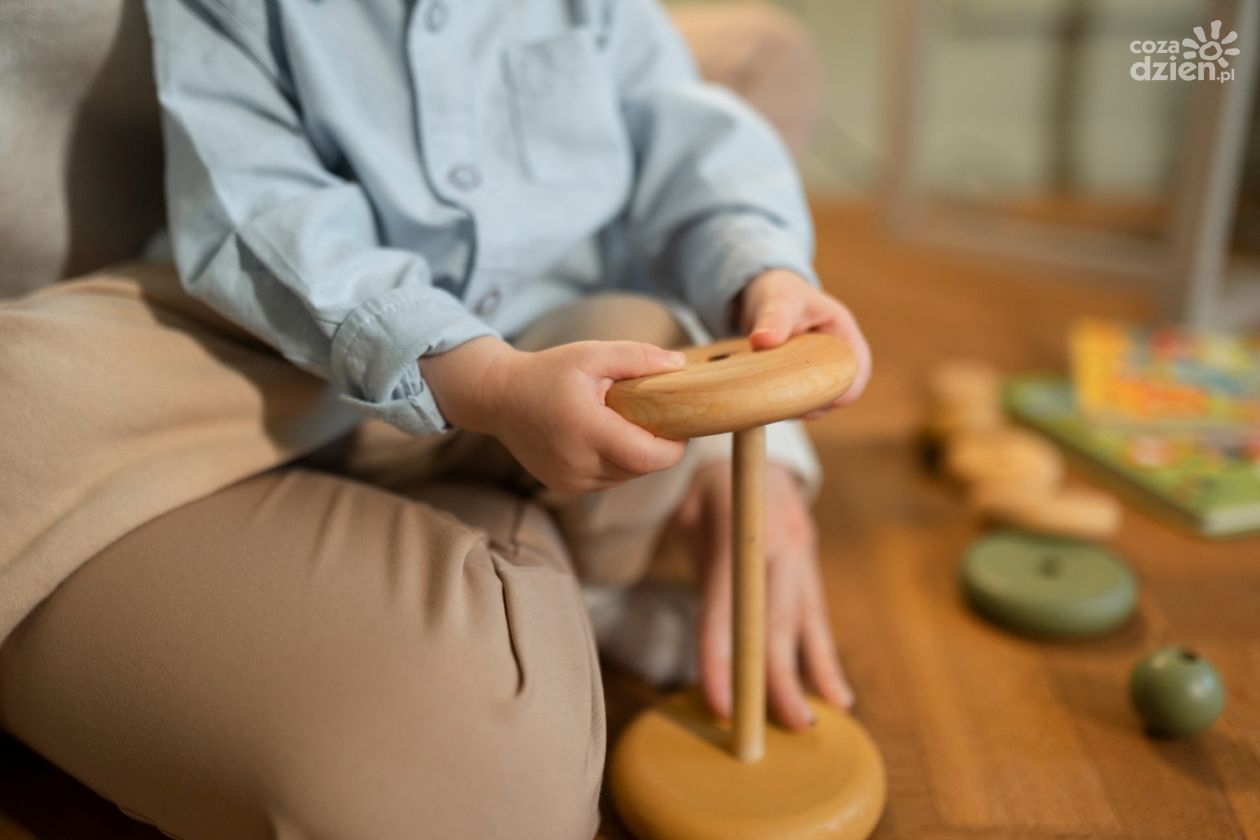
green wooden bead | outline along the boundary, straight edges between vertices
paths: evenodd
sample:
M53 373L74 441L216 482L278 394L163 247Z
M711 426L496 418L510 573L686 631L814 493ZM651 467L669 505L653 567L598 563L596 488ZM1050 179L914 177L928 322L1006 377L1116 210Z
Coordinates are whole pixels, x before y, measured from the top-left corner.
M1131 570L1115 556L1097 546L1076 540L1008 531L991 534L973 543L964 556L959 576L969 603L983 616L1011 630L1041 637L1086 637L1104 633L1120 625L1133 613L1137 598L1137 582Z
M1222 712L1225 702L1225 690L1217 672L1208 660L1195 652L1176 646L1167 646L1143 658L1133 669L1129 685L1130 698L1147 727L1154 733L1171 736L1185 736L1207 730Z

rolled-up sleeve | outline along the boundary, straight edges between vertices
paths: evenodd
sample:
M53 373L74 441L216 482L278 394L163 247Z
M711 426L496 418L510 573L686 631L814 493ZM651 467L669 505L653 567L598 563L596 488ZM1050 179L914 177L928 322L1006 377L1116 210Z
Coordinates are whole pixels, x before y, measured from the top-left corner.
M281 58L273 53L269 33L209 3L192 0L147 0L167 154L167 197L175 256L186 290L272 345L295 364L337 384L348 402L409 432L426 435L448 427L420 373L418 359L494 333L449 292L435 286L423 255L382 245L372 205L359 185L321 157L306 134Z
M770 268L789 269L815 283L812 223L801 183L787 148L766 121L731 92L701 81L683 41L655 0L610 0L610 52L636 159L636 184L628 214L628 226L637 252L670 289L696 308L708 328L720 336L733 330L731 303L751 279Z

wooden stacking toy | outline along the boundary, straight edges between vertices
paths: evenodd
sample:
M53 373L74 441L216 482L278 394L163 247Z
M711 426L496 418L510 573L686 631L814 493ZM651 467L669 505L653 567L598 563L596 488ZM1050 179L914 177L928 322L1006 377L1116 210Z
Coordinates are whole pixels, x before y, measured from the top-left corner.
M974 360L945 360L930 372L927 380L928 410L925 426L946 473L966 488L970 508L984 519L1037 533L1082 539L1103 539L1113 536L1120 528L1122 511L1117 499L1101 491L1064 486L1065 463L1060 450L1038 434L1010 425L1004 417L1001 400L1001 377L994 367Z
M733 714L729 725L715 720L695 693L677 695L641 715L626 729L613 754L610 786L619 811L630 830L644 840L757 840L764 838L866 838L874 828L884 807L886 783L882 758L867 732L847 714L820 703L811 703L818 720L807 732L793 733L766 725L765 672L765 560L763 548L765 505L765 424L798 416L832 403L851 386L857 367L846 343L829 336L807 333L773 349L753 351L746 340L738 339L686 350L687 363L682 370L613 384L606 403L621 415L661 437L680 440L733 431Z

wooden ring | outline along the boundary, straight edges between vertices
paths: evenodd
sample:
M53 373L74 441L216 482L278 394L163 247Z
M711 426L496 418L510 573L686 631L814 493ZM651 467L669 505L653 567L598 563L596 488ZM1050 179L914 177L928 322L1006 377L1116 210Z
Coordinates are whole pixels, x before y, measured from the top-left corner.
M746 338L732 339L683 350L688 362L681 370L613 383L606 397L606 404L620 415L660 437L681 440L727 432L740 431L799 416L834 402L851 386L858 368L848 344L833 336L811 333L794 337L779 347L754 352Z
M1075 540L1013 532L1000 532L981 538L966 551L959 574L966 598L972 607L991 621L1021 633L1042 637L1083 638L1107 633L1129 619L1136 607L1139 586L1133 572L1117 556L1098 546Z

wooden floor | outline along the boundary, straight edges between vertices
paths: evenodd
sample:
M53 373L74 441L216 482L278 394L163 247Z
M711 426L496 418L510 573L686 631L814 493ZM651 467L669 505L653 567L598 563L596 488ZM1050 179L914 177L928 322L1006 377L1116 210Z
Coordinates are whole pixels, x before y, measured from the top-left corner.
M875 351L875 377L862 402L811 427L828 478L817 506L824 565L836 638L858 696L856 711L883 750L889 773L889 805L875 837L884 840L1127 838L1134 840L1260 839L1260 537L1217 545L1184 535L1133 510L1113 546L1129 558L1144 584L1138 619L1112 637L1086 643L1048 644L1014 638L979 621L960 602L955 576L961 550L980 533L952 491L923 469L914 441L923 408L919 391L926 370L938 359L960 355L987 359L1009 372L1064 369L1066 327L1081 313L1142 318L1151 314L1144 296L1098 277L1065 281L1061 272L915 248L881 233L868 215L852 208L818 206L819 269L828 287L854 309ZM1128 706L1125 688L1130 667L1144 652L1169 641L1194 646L1217 664L1230 694L1226 712L1213 731L1181 743L1153 740L1143 735ZM612 737L652 693L611 674L607 677ZM626 837L609 809L602 837Z
M824 565L836 636L859 699L856 713L876 738L889 768L889 806L875 837L938 840L949 838L1131 838L1135 840L1260 839L1260 538L1213 545L1182 534L1135 510L1113 546L1128 556L1144 584L1138 620L1111 637L1087 643L1049 644L1016 639L978 621L961 605L954 579L960 552L979 532L951 491L923 470L914 444L921 408L919 389L925 370L937 359L959 355L982 357L1011 372L1062 368L1065 327L1080 313L1142 317L1150 314L1141 295L1093 278L1064 279L1058 272L921 249L889 239L859 207L818 206L819 267L830 289L849 303L865 326L876 355L876 378L862 403L812 426L828 478L818 505ZM157 838L10 741L0 741L0 838ZM1208 734L1178 743L1143 736L1124 698L1129 667L1148 649L1173 641L1193 646L1215 662L1230 692L1226 714ZM606 675L612 738L654 692L617 674ZM609 808L600 835L608 840L626 837Z

